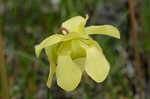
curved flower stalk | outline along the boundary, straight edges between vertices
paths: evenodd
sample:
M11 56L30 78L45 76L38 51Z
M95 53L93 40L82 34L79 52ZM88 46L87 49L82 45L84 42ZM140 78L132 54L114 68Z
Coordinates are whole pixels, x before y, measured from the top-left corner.
M53 76L56 75L57 83L61 88L67 91L71 91L75 89L78 85L80 82L83 72L85 72L95 81L99 83L105 80L109 72L110 67L108 62L103 53L102 49L97 42L93 40L90 36L91 35L96 34L100 34L110 36L118 39L120 38L120 34L118 30L118 29L113 26L110 25L92 26L85 27L86 22L88 18L88 16L85 17L87 18L84 18L80 16L76 16L62 23L62 27L64 28L63 33L64 34L55 34L49 37L44 40L38 45L35 46L35 51L37 56L39 56L43 48L44 48L50 64L50 71L47 83L47 87L51 87L52 81Z

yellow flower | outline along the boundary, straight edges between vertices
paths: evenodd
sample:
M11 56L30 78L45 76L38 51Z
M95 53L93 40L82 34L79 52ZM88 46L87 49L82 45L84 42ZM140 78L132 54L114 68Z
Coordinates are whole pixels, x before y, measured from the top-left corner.
M37 56L39 56L43 48L44 48L50 64L50 71L47 83L47 87L51 87L52 79L54 75L55 74L56 74L57 84L63 89L67 91L71 91L75 89L78 85L81 79L81 77L84 71L95 81L97 82L101 82L105 80L109 72L109 67L110 69L109 63L105 57L103 53L102 49L97 42L92 39L89 35L96 34L100 34L114 37L119 39L120 38L120 34L118 30L118 29L113 26L110 25L92 26L85 27L86 22L88 18L88 16L85 17L87 18L84 18L80 16L76 16L62 23L62 30L63 34L55 34L49 37L44 40L38 45L35 46L35 51Z

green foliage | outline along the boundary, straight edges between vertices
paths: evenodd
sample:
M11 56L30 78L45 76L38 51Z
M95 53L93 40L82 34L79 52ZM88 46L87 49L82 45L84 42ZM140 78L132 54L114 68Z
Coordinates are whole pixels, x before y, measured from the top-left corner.
M144 47L144 51L148 53L150 56L150 48L149 44L150 40L149 42L150 38L150 33L149 35L150 27L150 17L149 19L150 15L150 12L149 14L150 8L150 0L144 0L144 3L142 3L146 6L143 7L141 13L142 11L142 16L141 14L142 18L142 23L143 21L142 25L143 23L143 29L142 34L143 32L143 39L142 37L143 42L141 42L143 47Z

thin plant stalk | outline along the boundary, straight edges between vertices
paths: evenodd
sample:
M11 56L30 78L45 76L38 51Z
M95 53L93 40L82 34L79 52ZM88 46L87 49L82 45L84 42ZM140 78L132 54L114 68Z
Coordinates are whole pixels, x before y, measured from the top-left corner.
M130 40L134 51L134 55L135 59L134 68L136 74L135 78L136 76L136 84L138 85L134 85L137 87L136 90L139 95L140 98L143 99L144 95L144 87L143 80L144 82L143 78L144 79L141 67L141 62L140 57L138 44L137 31L137 25L136 27L137 23L136 17L135 15L135 11L134 4L136 0L128 0L128 6L130 17L131 29Z
M1 81L2 95L2 99L9 99L9 92L8 85L7 72L5 62L5 56L4 45L4 41L1 35L0 38L0 76L1 80L0 81Z

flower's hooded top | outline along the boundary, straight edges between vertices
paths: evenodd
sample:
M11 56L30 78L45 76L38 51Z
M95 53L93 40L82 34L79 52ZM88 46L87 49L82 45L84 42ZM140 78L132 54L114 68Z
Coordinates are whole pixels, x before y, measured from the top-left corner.
M109 71L109 63L105 57L101 48L98 43L91 38L90 35L95 34L100 34L114 37L119 39L120 35L118 29L113 26L109 25L105 25L97 26L98 25L84 27L88 18L88 16L85 17L87 18L84 18L80 16L76 16L62 23L62 28L64 28L63 33L64 34L55 34L49 37L44 40L38 45L35 46L36 55L39 56L43 48L44 49L45 49L46 54L50 63L50 71L47 83L47 87L51 87L52 79L54 75L56 75L57 83L61 88L67 91L71 91L75 89L78 85L81 79L83 72L86 72L93 80L97 82L101 82L104 81Z

